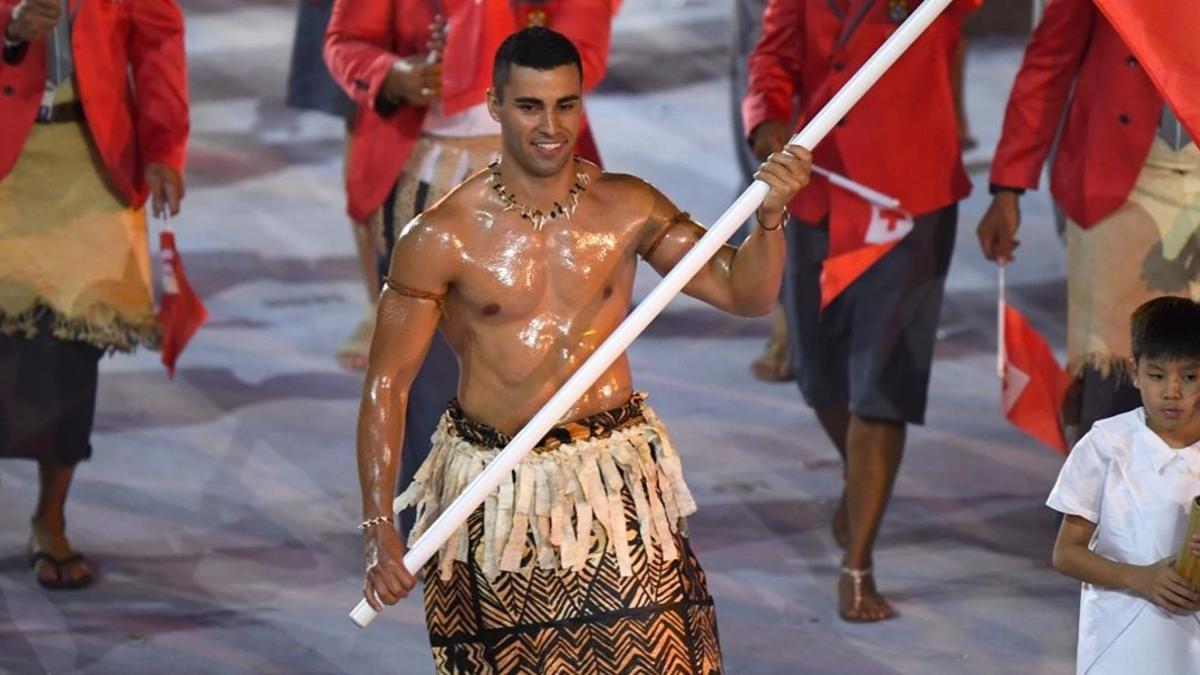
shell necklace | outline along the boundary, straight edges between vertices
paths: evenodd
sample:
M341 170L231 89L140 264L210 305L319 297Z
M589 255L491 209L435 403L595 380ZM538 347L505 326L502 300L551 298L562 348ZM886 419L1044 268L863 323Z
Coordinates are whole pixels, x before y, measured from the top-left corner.
M541 231L546 223L560 217L569 219L578 207L579 195L586 190L590 177L584 171L577 171L575 181L563 202L554 202L553 207L546 211L529 207L521 203L508 189L503 183L500 168L500 161L498 158L489 165L490 174L486 181L503 205L505 211L517 211L522 219L529 220L535 231ZM576 158L576 167L580 163Z

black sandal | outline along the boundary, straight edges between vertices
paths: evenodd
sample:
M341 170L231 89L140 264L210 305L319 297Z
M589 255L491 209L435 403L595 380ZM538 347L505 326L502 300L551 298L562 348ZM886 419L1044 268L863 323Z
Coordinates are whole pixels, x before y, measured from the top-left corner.
M80 563L87 564L86 558L81 554L76 553L61 559L55 558L46 552L30 550L29 555L30 566L35 569L35 578L40 586L49 590L78 590L90 586L94 580L94 576L90 571L85 575L76 579L65 580L63 574L66 567ZM39 562L46 562L54 568L56 579L49 580L36 573L36 569Z

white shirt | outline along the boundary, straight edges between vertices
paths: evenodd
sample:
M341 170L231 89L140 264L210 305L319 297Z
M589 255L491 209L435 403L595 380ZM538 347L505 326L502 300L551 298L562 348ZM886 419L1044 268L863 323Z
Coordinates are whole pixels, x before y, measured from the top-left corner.
M1174 450L1147 426L1142 408L1098 422L1070 453L1046 504L1059 512L1079 516L1097 524L1090 546L1095 553L1122 564L1148 565L1178 553L1186 532L1190 504L1200 491L1200 444ZM1089 675L1137 673L1141 675L1176 675L1200 672L1200 617L1170 615L1133 593L1082 584L1076 673Z
M485 103L481 103L449 116L444 115L441 103L437 101L430 106L423 120L422 131L430 135L459 138L500 135L499 123L492 118Z

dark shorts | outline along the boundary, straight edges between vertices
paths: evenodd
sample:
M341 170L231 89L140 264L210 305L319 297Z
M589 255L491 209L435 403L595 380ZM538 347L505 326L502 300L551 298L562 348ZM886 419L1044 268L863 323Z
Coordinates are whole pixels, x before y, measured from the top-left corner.
M21 335L0 335L0 458L19 458L57 465L74 465L91 457L90 437L94 421L100 349L87 343L61 340L50 336L50 320L47 316L34 337L28 338Z
M924 419L933 353L945 284L956 236L957 204L917 217L913 231L821 312L819 274L830 243L827 223L815 226L793 220L788 229L789 258L784 280L783 301L788 320L796 379L807 404L812 407L846 407L858 417L922 424Z

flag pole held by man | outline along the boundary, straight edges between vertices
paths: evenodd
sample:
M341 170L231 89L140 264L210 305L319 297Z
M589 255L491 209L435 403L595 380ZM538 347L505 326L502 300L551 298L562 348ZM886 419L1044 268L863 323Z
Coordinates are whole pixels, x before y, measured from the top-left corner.
M404 431L405 392L439 327L462 364L460 386L434 436L434 449L398 503L418 507L415 541L628 314L638 258L666 274L692 247L705 230L656 189L631 175L609 174L573 155L582 106L580 57L568 39L546 28L530 28L512 35L498 49L487 106L503 132L502 156L407 225L399 235L380 305L358 427L367 569L364 596L376 610L407 595L416 581L403 562L405 547L391 524L396 467ZM629 361L623 356L576 402L565 418L483 503L423 570L426 622L439 672L528 672L593 663L588 672L623 672L637 662L656 672L707 673L722 671L715 615L703 572L689 546L683 518L695 508L665 427L632 384ZM782 206L808 181L809 153L795 146L765 162L757 177L768 186L756 232L737 249L725 247L686 289L691 294L733 314L758 315L772 307L783 265Z

